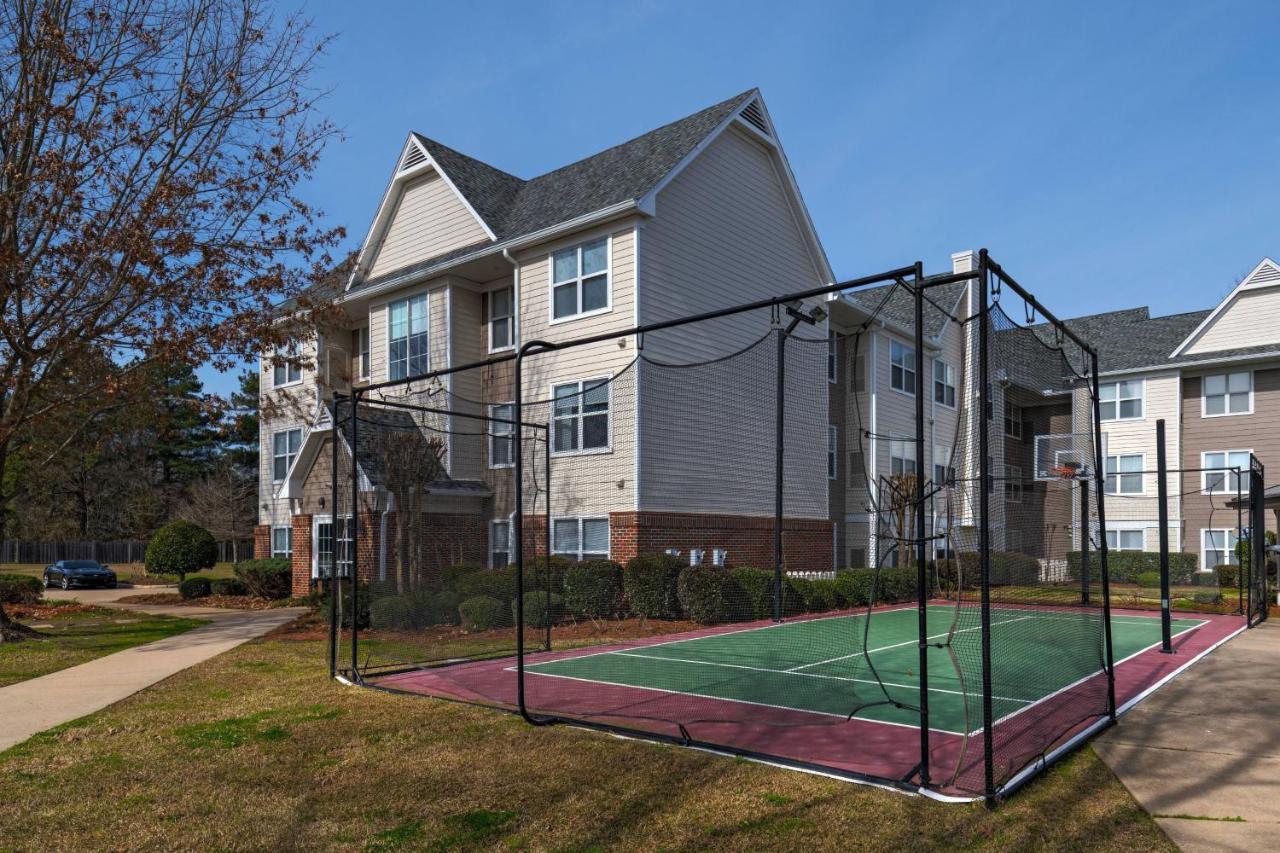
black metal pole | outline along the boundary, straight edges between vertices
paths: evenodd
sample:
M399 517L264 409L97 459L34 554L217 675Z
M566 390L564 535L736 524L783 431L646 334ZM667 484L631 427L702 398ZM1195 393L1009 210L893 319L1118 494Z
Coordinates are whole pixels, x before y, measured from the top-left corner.
M331 438L331 505L336 508L339 494L338 481L339 474L338 429L338 396L335 395L331 412L332 433ZM331 579L329 586L330 608L329 664L330 678L335 677L337 672L337 652L338 642L337 619L337 592Z
M1236 550L1238 599L1238 610L1242 609L1244 576L1245 569L1244 562L1240 557L1240 550L1239 543L1245 535L1244 525L1242 513L1242 495L1240 470L1237 466L1236 475L1237 495L1236 499L1237 517L1237 546ZM1252 493L1251 496L1251 510L1250 514L1252 518ZM1252 551L1250 561L1252 564Z
M987 413L988 406L992 404L988 387L989 366L988 351L989 338L988 293L988 260L986 248L979 251L979 274L976 285L979 291L979 368L978 372L979 394L979 525L980 617L983 732L984 788L985 802L989 808L995 805L994 759L990 613L990 554L989 473L991 469Z
M525 348L521 347L514 362L513 377L515 392L513 404L514 435L514 515L510 531L516 572L516 639L517 701L519 713L527 720L532 721L527 711L525 699L524 615L523 496L523 400L522 371ZM552 531L548 530L548 540Z
M1106 540L1105 491L1104 461L1102 457L1102 439L1098 369L1098 357L1096 351L1088 350L1091 362L1091 387L1094 441L1094 478L1100 538L1098 551L1103 600L1103 622L1105 663L1108 693L1108 716L1113 723L1116 719L1116 709L1113 642L1112 638L1108 552Z
M360 394L360 389L353 389L352 398L351 427L352 436L351 447L352 458L351 509L351 521L348 529L351 543L350 566L350 582L351 596L350 617L352 622L351 645L351 670L354 680L359 680L358 669L358 563L356 543L358 539L359 478L357 465L358 431L358 409ZM338 534L339 526L338 508L335 504L332 513L331 536L333 556L332 574L337 577Z
M551 479L551 457L552 425L549 420L544 430L544 465L545 491L544 495L545 503L544 511L545 515L545 546L546 560L544 577L547 595L545 601L548 612L550 607L552 543ZM551 651L551 615L549 612L546 619L545 642L545 651Z
M774 587L773 618L775 622L782 620L783 578L783 534L782 530L784 506L784 474L785 376L785 352L787 333L779 327L777 334L776 378L775 463L774 563L775 574Z
M1080 485L1081 543L1080 553L1081 559L1081 602L1083 606L1088 606L1091 600L1090 589L1090 562L1089 539L1089 481L1081 481Z
M1169 565L1168 516L1167 466L1165 420L1157 419L1156 424L1157 486L1159 537L1159 559L1161 610L1162 653L1172 653L1171 638L1171 613Z
M926 385L924 377L923 292L923 263L918 261L915 266L914 313L914 336L916 377L915 390L916 394L915 405L916 434L915 513L916 535L918 635L920 730L920 778L922 787L930 783L930 765L928 642L929 633L927 619L928 599L926 561L927 552L924 473L925 447L925 418L924 397Z

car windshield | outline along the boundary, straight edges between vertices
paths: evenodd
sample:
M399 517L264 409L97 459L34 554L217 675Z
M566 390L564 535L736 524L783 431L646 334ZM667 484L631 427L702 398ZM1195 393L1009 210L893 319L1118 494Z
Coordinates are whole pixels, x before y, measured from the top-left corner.
M64 568L79 569L90 569L101 568L101 566L96 560L68 560L63 562Z

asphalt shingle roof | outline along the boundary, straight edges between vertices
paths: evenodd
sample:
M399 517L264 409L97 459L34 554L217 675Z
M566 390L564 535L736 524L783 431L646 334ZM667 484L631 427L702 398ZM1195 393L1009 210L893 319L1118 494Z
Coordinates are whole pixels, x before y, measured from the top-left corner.
M903 329L912 329L914 325L914 300L911 292L906 288L891 284L852 291L846 294L846 299L871 316L881 317ZM923 311L925 336L932 338L938 335L954 311L967 283L962 281L930 287L926 290L927 300Z
M624 202L641 199L756 90L750 90L604 151L527 181L470 157L419 133L415 136L501 242L527 235ZM359 283L352 288L358 290L395 277L439 267L493 243L486 240Z

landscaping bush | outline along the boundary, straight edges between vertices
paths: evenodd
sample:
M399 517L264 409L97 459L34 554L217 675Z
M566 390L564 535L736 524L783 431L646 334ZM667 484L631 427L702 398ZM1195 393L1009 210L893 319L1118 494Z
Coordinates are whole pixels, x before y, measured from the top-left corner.
M877 603L899 603L917 600L917 589L918 573L916 567L902 567L896 568L890 567L881 569L880 573L878 597Z
M17 604L33 605L38 603L42 597L43 585L41 579L25 575L11 574L0 574L0 604Z
M148 544L145 554L145 570L150 574L176 574L181 582L186 574L211 568L216 564L218 553L216 541L207 530L189 521L176 521L168 524L158 530Z
M524 598L524 624L528 627L545 628L556 623L562 614L564 607L564 599L560 595L539 590L526 591ZM511 611L513 622L518 614L517 602L513 600L511 604Z
M817 613L826 612L844 606L844 597L834 580L788 577L787 584L795 593L804 612Z
M565 576L569 568L578 563L563 557L554 555L549 558L541 557L525 561L524 570L525 590L545 590L559 594L563 593Z
M455 592L446 590L441 592L424 594L415 599L415 620L414 627L422 627L434 625L456 625L460 622L459 607L462 600Z
M182 598L187 599L192 599L204 597L211 594L211 581L206 578L195 577L185 579L179 583L178 590Z
M623 604L623 569L618 563L607 560L579 562L568 567L565 571L563 585L565 606L573 615L595 620L611 618L621 612Z
M465 599L459 606L459 612L462 626L469 631L483 631L505 626L509 623L508 606L496 598L489 596L480 595Z
M1223 564L1215 567L1214 571L1219 588L1224 588L1233 589L1238 587L1239 577L1239 569L1236 565Z
M1108 568L1110 580L1114 583L1135 583L1139 574L1146 572L1159 572L1159 552L1124 551L1108 550ZM1195 583L1198 572L1197 555L1183 552L1170 552L1169 557L1169 571L1170 583L1174 585L1185 585ZM1080 551L1072 551L1067 553L1068 565L1068 574L1071 580L1078 581L1080 577ZM1090 580L1100 580L1100 564L1098 552L1090 551Z
M1212 605L1218 605L1223 602L1223 598L1220 592L1213 591L1194 592L1193 599L1197 604Z
M841 596L851 607L865 607L870 603L875 576L875 569L860 568L856 569L843 570L837 573L835 584Z
M441 589L452 590L457 589L459 583L463 578L478 572L484 571L485 567L475 564L458 564L444 568L441 572Z
M372 593L369 605L371 627L398 630L420 629L428 626L446 624L457 624L459 619L458 608L460 601L456 594L449 592L435 592L424 590L407 594L398 594L391 588L386 588L381 594L376 590Z
M370 588L367 584L362 584L358 591L358 613L357 624L359 629L363 630L370 626L370 606L375 597L371 595ZM340 627L349 630L352 626L351 588L349 584L343 582L340 598L338 603L340 607ZM331 592L326 590L323 594L313 594L312 598L318 611L327 621L331 612Z
M681 614L677 585L680 572L687 564L679 558L664 554L637 555L629 561L623 573L624 591L631 611L643 618L679 619Z
M487 569L464 574L457 578L451 591L457 594L463 600L480 597L495 598L505 607L515 598L517 589L515 568L510 566L499 569Z
M1160 572L1142 572L1137 576L1136 581L1140 587L1148 589L1160 589Z
M370 627L374 629L403 630L418 627L414 600L408 597L394 596L374 597L369 606L370 618Z
M877 585L876 569L852 569L838 572L835 582L836 594L842 598L846 606L860 607L873 603L877 605L913 601L917 599L917 570L913 567L886 567L879 570L879 577Z
M741 597L741 605L743 614L749 612L753 619L761 619L772 618L775 576L773 570L761 569L749 567L738 567L731 570L730 574ZM788 615L804 612L805 605L800 596L798 589L790 579L785 579L783 586L782 614Z
M237 578L220 578L210 580L210 593L214 595L235 596L243 596L248 594L248 589L244 583Z
M677 594L680 605L686 617L701 624L715 624L732 620L732 599L739 596L744 604L739 612L746 610L745 595L739 591L735 597L729 590L736 585L728 571L708 565L687 566L680 571L677 580Z
M287 598L291 595L292 581L291 561L287 558L266 558L243 561L234 567L235 575L251 594L266 599L275 600Z

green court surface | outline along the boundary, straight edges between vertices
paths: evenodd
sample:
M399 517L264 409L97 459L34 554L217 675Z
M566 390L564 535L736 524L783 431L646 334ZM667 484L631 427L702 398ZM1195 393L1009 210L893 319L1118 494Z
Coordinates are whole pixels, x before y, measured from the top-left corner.
M919 681L918 614L914 607L767 625L526 664L526 673L656 691L840 717L850 716L891 724L918 726ZM1062 609L992 606L991 621L993 715L997 723L1098 672L1101 665L1101 612L1074 612ZM928 606L929 656L930 728L954 734L970 734L981 728L981 649L977 607L958 609L945 604ZM1112 616L1113 659L1118 663L1160 643L1159 616ZM1198 619L1173 619L1172 629L1175 636L1205 623Z

